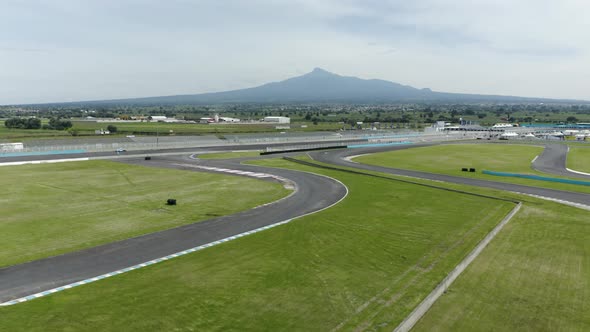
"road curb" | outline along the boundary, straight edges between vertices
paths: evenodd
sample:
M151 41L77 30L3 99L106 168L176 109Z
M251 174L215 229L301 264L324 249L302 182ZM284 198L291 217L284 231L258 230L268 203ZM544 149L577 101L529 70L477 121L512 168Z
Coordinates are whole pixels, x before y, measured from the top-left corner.
M590 176L590 173L587 173L579 171L573 170L569 168L566 168L567 171L578 174L588 176Z

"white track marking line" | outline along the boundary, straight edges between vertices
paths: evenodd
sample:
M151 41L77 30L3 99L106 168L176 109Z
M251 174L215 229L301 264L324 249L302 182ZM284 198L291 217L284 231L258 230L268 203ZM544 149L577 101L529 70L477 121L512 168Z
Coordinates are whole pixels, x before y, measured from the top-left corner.
M308 213L289 219L265 226L252 230L234 235L226 238L188 249L143 263L137 264L136 265L98 276L48 290L5 302L0 304L0 306L8 306L24 302L65 290L117 275L151 265L207 248L236 239L242 237L263 231L272 228L289 223L293 220L317 213L332 207L339 203L347 197L349 193L348 187L338 180L324 175L308 172L304 172L331 179L341 184L346 190L345 195L338 201L322 209ZM203 168L208 169L205 167L198 167L198 165L193 165L187 164L186 166L190 167ZM272 176L290 182L292 181L276 176Z

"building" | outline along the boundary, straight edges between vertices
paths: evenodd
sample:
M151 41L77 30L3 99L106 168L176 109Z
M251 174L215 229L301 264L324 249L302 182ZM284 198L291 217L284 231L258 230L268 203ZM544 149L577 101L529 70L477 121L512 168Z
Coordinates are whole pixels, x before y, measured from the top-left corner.
M231 122L233 123L240 122L240 119L236 118L226 117L219 117L219 121L224 122Z
M235 123L240 122L240 119L236 118L226 117L221 117L217 114L215 114L214 117L206 117L200 118L199 123L217 123L228 122Z
M0 143L0 152L7 152L20 151L24 149L24 144L19 142L20 143Z
M169 119L165 116L151 116L151 120L153 121L160 122L167 122L165 121Z
M264 117L263 121L266 122L273 123L277 123L286 124L290 123L290 119L289 117L275 116L266 116L268 117Z
M180 120L175 118L169 118L165 116L151 116L151 121L156 122L175 123L185 122L184 120Z

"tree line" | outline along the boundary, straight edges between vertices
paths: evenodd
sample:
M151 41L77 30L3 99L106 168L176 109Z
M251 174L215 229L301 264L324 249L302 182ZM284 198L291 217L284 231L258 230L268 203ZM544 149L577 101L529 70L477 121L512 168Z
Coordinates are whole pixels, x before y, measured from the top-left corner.
M23 129L38 129L61 130L65 130L71 128L73 125L71 121L69 120L57 118L50 118L49 123L47 124L42 124L40 118L28 118L12 117L14 118L7 119L4 123L6 128Z

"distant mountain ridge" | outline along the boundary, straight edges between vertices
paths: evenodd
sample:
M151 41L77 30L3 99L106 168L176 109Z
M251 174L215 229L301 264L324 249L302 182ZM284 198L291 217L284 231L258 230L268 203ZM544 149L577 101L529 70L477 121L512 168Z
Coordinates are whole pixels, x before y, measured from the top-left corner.
M257 87L221 92L197 94L95 101L64 103L52 103L50 104L103 105L165 105L198 104L243 103L358 103L434 102L455 102L459 103L488 102L502 103L519 102L585 102L583 101L491 95L451 93L433 91L427 88L421 89L384 80L374 79L363 79L355 77L341 76L316 67L309 73L277 82L268 83Z

